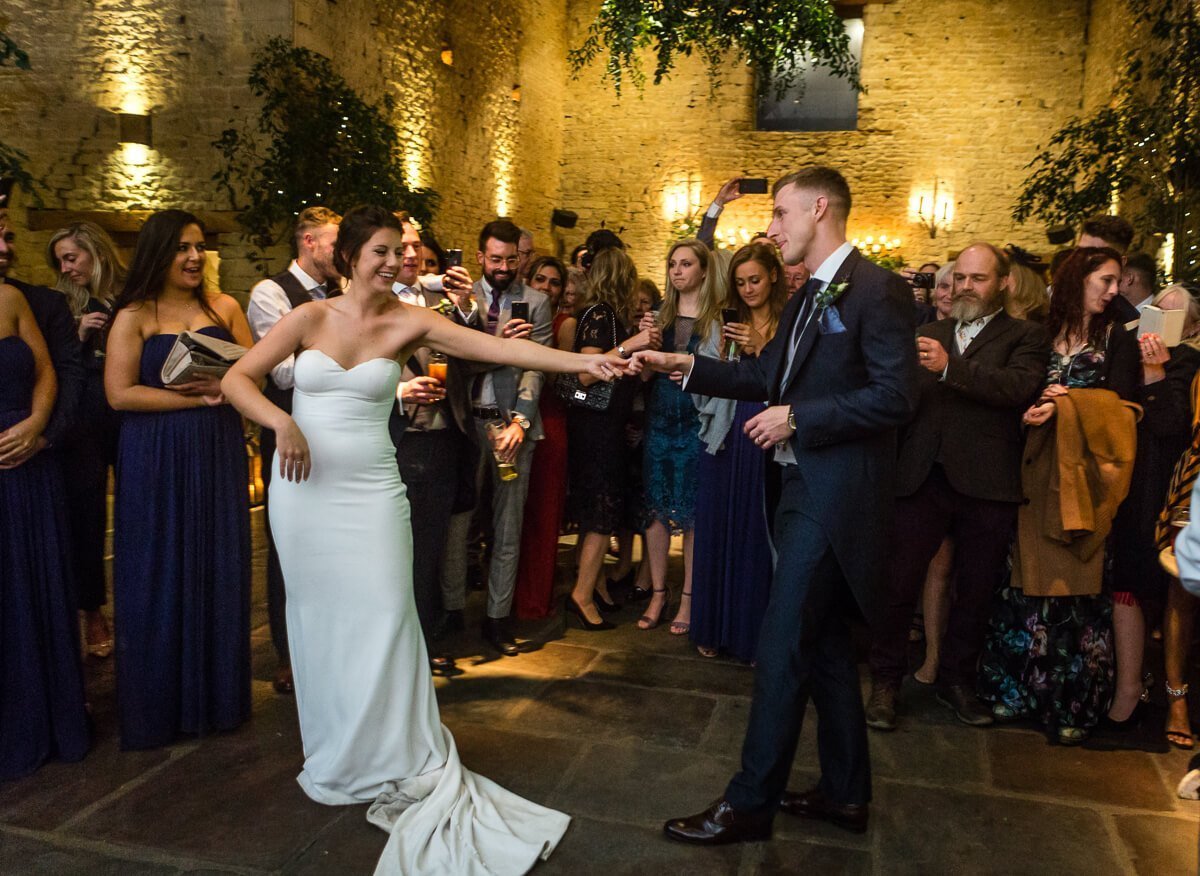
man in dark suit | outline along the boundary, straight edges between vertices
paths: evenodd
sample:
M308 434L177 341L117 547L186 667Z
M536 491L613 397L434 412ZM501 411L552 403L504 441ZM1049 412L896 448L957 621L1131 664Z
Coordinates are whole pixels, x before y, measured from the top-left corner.
M29 303L36 322L45 339L58 383L56 400L49 424L32 448L0 454L0 468L12 468L25 462L38 452L61 444L71 430L84 388L85 378L81 347L74 318L64 296L55 290L22 282L8 275L9 269L15 260L14 233L8 221L7 213L0 210L0 283L6 283L20 290ZM5 434L0 431L0 446Z
M903 434L900 445L895 528L889 558L885 611L874 629L870 661L873 686L865 717L870 728L894 730L896 695L907 669L907 631L930 564L945 537L952 538L954 595L938 665L938 700L952 709L961 722L978 727L993 723L991 714L974 695L974 678L994 591L1001 581L1021 499L1021 415L1043 385L1050 346L1043 326L1009 317L1003 310L1004 288L1011 270L1007 254L989 243L969 245L954 263L951 317L919 327L917 344L921 378L918 413Z
M903 280L865 260L844 238L851 192L838 171L813 166L781 178L774 186L774 217L768 233L789 265L803 261L813 274L803 293L792 296L781 317L779 331L758 357L731 363L670 353L637 353L635 366L683 374L687 391L722 397L768 401L768 408L746 424L747 435L784 467L775 518L776 567L758 652L752 706L739 770L717 803L697 815L668 821L663 829L670 839L708 845L766 838L777 809L793 815L826 820L855 832L866 829L871 784L863 708L846 610L852 598L870 619L875 613L893 501L897 430L915 409L917 373L911 293ZM809 697L820 714L818 737L821 777L818 786L801 794L785 790Z

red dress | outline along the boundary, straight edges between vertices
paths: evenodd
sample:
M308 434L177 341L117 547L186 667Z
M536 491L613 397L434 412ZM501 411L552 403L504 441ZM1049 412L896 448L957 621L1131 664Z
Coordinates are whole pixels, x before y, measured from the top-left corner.
M539 408L544 437L537 443L525 507L514 601L516 616L523 619L545 618L552 614L558 538L566 500L567 476L567 432L566 407L554 394L552 382L554 375L548 375L540 399ZM552 327L555 340L562 324L571 314L559 313L554 316Z

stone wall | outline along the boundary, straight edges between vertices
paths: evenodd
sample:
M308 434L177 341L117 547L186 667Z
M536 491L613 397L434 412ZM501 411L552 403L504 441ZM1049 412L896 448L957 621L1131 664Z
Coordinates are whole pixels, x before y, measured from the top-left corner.
M907 262L940 261L975 238L1016 243L1044 253L1048 248L1040 226L1015 227L1009 214L1035 148L1081 107L1087 3L1079 0L1050 4L1035 0L898 0L866 4L862 78L868 92L860 97L857 132L789 133L755 131L755 84L745 66L729 66L720 95L712 96L702 63L686 59L664 84L616 96L596 65L568 87L562 201L581 213L583 233L604 221L623 231L642 269L661 282L664 254L672 235L667 209L679 196L705 206L725 179L740 175L776 177L808 162L829 163L845 171L855 198L850 235L900 237ZM910 200L930 195L935 178L941 193L952 193L952 227L933 238L910 216ZM769 220L769 197L751 195L731 204L721 222L725 229L762 230ZM597 0L572 0L569 44L577 45L597 6Z

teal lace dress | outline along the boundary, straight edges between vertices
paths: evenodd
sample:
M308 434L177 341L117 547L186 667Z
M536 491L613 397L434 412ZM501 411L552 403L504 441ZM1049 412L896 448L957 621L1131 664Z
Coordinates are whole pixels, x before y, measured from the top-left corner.
M1112 600L1109 594L1073 597L1028 597L1007 580L994 602L988 635L980 662L979 695L993 704L998 715L1009 717L1029 717L1043 722L1048 730L1075 728L1085 731L1095 726L1106 712L1113 687L1114 661L1111 624ZM1045 385L1062 384L1070 388L1095 388L1101 383L1105 354L1089 346L1071 358L1052 352ZM1106 576L1111 558L1105 557Z
M670 529L690 530L694 528L697 465L701 449L699 415L691 397L665 374L657 374L650 380L650 396L646 407L643 459L646 522L661 522ZM699 339L693 335L695 318L678 317L664 332L663 349L694 354Z

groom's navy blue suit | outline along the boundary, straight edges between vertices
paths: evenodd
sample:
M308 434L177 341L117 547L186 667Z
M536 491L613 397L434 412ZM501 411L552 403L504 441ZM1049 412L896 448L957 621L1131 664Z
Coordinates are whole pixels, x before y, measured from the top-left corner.
M839 319L811 319L813 286L793 297L783 312L777 333L759 357L728 363L697 357L686 383L688 392L792 406L797 429L790 442L797 464L784 466L774 534L778 556L768 609L760 637L752 706L740 770L728 787L725 798L737 811L773 811L786 787L807 703L810 696L820 715L818 735L822 790L834 803L861 804L870 800L870 769L862 701L847 619L840 609L851 592L869 622L880 608L879 591L893 501L898 428L912 417L917 399L917 363L912 295L904 281L851 251L834 274L833 284L847 284L835 305ZM793 342L797 351L787 368Z

